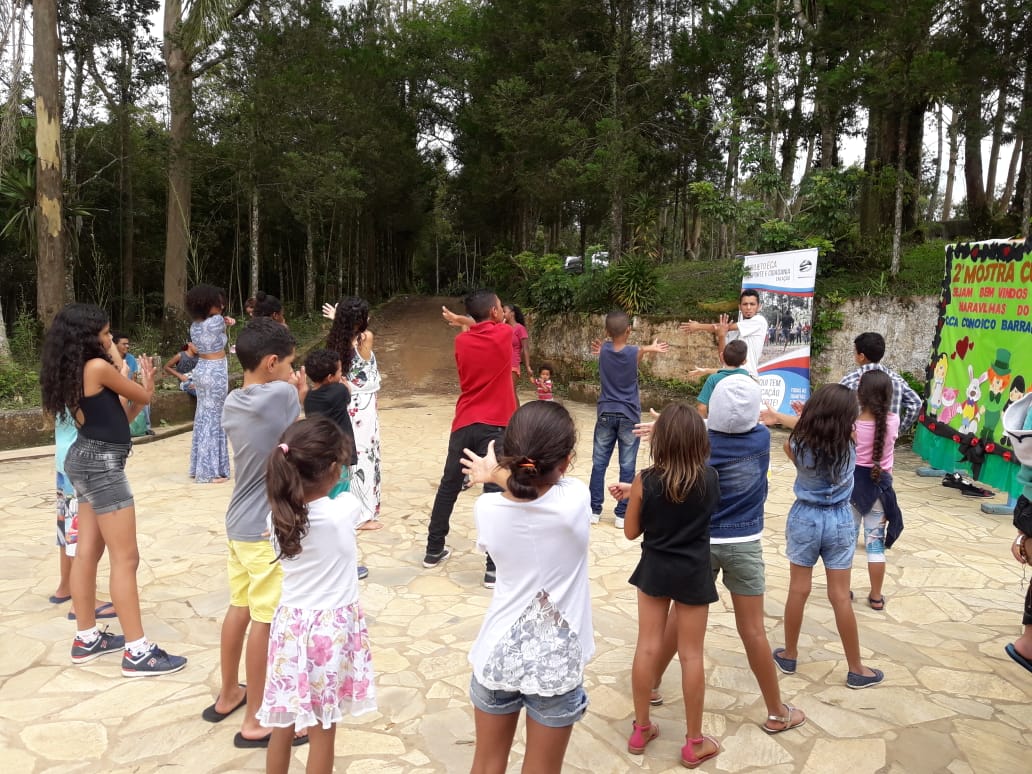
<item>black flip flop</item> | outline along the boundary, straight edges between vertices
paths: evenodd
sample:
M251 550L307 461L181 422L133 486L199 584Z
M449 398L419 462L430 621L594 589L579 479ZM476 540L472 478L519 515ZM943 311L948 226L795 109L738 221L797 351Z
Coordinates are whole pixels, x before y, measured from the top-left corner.
M53 604L62 604L71 600L71 595L60 597L56 595L51 595L49 598L49 602Z
M1015 647L1012 643L1005 646L1005 652L1017 663L1030 672L1032 672L1032 661L1027 659L1017 652Z
M202 719L211 723L218 723L222 721L239 709L247 705L246 684L238 684L246 690L244 696L239 703L226 713L222 713L216 710L217 701L202 711Z
M245 749L267 748L271 738L271 734L260 739L250 739L243 737L242 732L237 732L234 738L233 743L236 748ZM300 737L295 737L292 742L292 747L296 747L308 744L309 738L307 734Z

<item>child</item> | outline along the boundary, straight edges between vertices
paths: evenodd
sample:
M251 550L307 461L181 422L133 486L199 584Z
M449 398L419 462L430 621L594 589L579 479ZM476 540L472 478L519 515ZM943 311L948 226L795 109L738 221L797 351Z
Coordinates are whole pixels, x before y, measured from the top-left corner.
M228 366L226 358L227 327L236 323L232 318L224 316L225 294L221 289L208 285L197 285L186 294L185 305L193 320L190 329L190 338L197 350L199 360L192 373L197 400L193 430L189 474L198 483L225 483L229 476L229 458L226 436L221 423L224 404L228 390Z
M374 334L368 327L369 317L369 303L363 299L355 297L344 297L334 307L324 303L323 314L334 321L327 339L327 348L336 352L341 359L343 373L351 393L350 414L358 455L350 486L365 507L363 521L359 528L371 530L380 529L381 493L381 460L380 429L378 415L378 395L381 385L381 379L375 354L373 350Z
M860 413L854 427L857 457L851 501L855 524L863 527L864 543L870 580L869 606L875 610L884 610L885 601L882 591L885 574L885 549L891 546L902 529L902 518L896 496L892 486L892 472L895 442L899 431L900 417L890 411L892 396L892 380L884 371L872 370L861 375L857 391Z
M297 419L308 387L304 375L293 372L295 342L288 329L270 318L255 317L242 329L237 342L237 356L244 371L243 384L226 398L221 423L233 448L236 479L226 516L230 602L222 627L220 655L221 687L215 703L203 711L202 718L210 722L219 722L246 704L241 730L234 737L236 748L267 747L269 735L258 723L255 716L260 705L271 621L281 595L282 571L267 538L266 516L269 511L265 481L266 463L281 433ZM239 664L246 636L245 673L250 690L238 683Z
M1024 579L1024 569L1029 563L1028 538L1032 533L1032 464L1032 393L1016 400L1005 412L1003 420L1004 429L1015 450L1015 455L1020 466L1016 479L1022 487L1022 493L1017 499L1013 514L1013 524L1017 531L1016 537L1011 546L1012 557L1022 565ZM1022 625L1023 631L1020 637L1005 646L1005 652L1017 663L1032 673L1032 582L1030 582L1026 592Z
M532 379L533 384L537 387L537 399L545 401L553 401L553 390L552 375L553 369L550 364L545 363L540 367L538 378Z
M659 734L658 726L650 721L650 699L660 663L664 633L672 601L676 612L677 648L682 670L682 685L687 727L686 743L681 750L681 764L691 769L719 754L721 747L715 738L701 734L704 697L703 647L709 605L718 599L710 562L710 518L721 500L717 471L705 463L710 450L706 427L697 412L685 402L672 403L663 410L650 432L653 465L635 476L630 491L623 534L630 541L643 534L641 558L629 582L638 588L638 639L632 667L632 690L635 716L627 751L642 755L647 744ZM625 495L620 484L609 490L616 498Z
M848 666L846 685L859 690L883 682L885 674L862 664L856 621L850 602L850 573L857 534L849 504L857 455L850 433L860 411L855 395L849 388L839 384L829 384L819 388L805 405L784 447L797 469L794 491L797 499L789 511L786 524L786 552L790 562L790 585L784 613L785 647L773 650L774 661L784 674L795 674L804 607L811 589L813 567L819 558L824 561L828 595Z
M192 373L196 366L199 359L196 347L191 342L187 342L176 355L171 358L162 368L165 373L179 380L179 389L196 398L196 389L192 377Z
M362 508L355 496L346 492L332 500L329 496L351 454L350 444L334 421L320 415L288 426L267 461L267 494L271 510L268 524L273 552L283 570L282 596L276 609L269 638L266 681L258 719L262 726L273 728L267 755L267 773L284 774L288 771L295 730L308 729L311 745L306 770L308 774L328 774L333 770L336 723L346 714L357 715L376 710L371 658L366 623L359 599L356 572L355 520Z
M142 384L130 380L116 369L108 352L111 345L110 325L104 311L91 304L69 304L56 315L44 343L41 372L42 407L56 417L70 417L78 424L78 436L69 449L63 467L78 496L78 528L76 558L71 567L71 589L78 630L71 651L72 663L85 663L108 653L123 653L122 674L129 678L175 673L185 667L187 658L170 655L146 638L141 621L136 574L139 558L134 501L124 470L131 445L129 423L150 400L154 389L154 367L150 357L140 357ZM106 547L110 560L110 592L125 636L100 631L96 624L96 567ZM128 410L119 398L133 402Z
M746 343L740 339L735 339L727 344L723 349L722 357L725 367L708 376L697 398L697 412L704 418L708 418L708 407L713 390L720 381L733 374L741 374L749 377L749 371L741 367L745 363L748 350Z
M304 407L306 418L322 414L333 420L345 435L348 454L341 471L340 479L329 493L331 499L350 489L351 469L357 462L356 446L349 412L350 394L347 384L343 382L340 357L333 350L319 349L309 353L305 361L305 370L314 385L305 398ZM360 564L357 569L359 580L368 577L368 568ZM360 513L366 513L370 510L365 507ZM363 516L358 523L365 521Z
M610 340L601 345L599 353L599 368L601 392L597 405L597 419L593 436L592 467L589 486L591 497L592 523L599 523L604 496L604 478L614 447L618 445L619 481L630 481L634 479L637 452L640 439L634 435L634 425L640 422L641 414L638 384L638 367L645 354L667 352L668 344L656 340L651 345L640 347L627 344L632 329L628 314L621 311L613 311L606 316L606 332ZM615 509L615 527L623 528L627 500L620 500Z
M590 528L589 492L581 481L565 477L576 443L575 425L568 411L556 402L535 401L520 407L505 428L503 457L496 463L494 441L490 441L484 459L468 449L463 463L474 481L495 483L505 491L483 494L474 505L478 546L492 556L497 566L497 586L469 659L473 669L469 694L474 707L476 739L472 773L504 772L522 706L527 710L527 740L522 771L538 774L559 774L574 723L583 717L588 702L583 686L583 670L594 651L588 566L588 544Z

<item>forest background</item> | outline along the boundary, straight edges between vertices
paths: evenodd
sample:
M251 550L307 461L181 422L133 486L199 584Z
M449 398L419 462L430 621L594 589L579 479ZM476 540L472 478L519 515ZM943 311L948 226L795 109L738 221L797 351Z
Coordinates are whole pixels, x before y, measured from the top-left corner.
M833 302L845 292L934 292L941 280L943 239L1028 233L1032 189L1032 0L494 0L368 0L342 3L319 0L33 0L0 0L0 362L0 383L32 380L40 332L63 304L76 298L108 308L114 324L173 352L185 335L183 291L201 280L226 287L234 311L259 288L281 298L296 317L343 293L379 300L399 292L459 293L483 283L545 314L603 310L616 303L632 310L683 314L736 294L742 271L736 254L810 246L820 249L818 294ZM862 164L842 164L847 142L864 146ZM565 272L563 255L582 258L584 274Z

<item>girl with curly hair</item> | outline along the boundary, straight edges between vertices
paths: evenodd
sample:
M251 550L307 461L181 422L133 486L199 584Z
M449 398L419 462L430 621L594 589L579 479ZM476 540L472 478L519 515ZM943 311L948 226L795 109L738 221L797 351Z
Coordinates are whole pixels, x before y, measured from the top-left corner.
M223 315L226 300L224 291L214 286L201 284L190 289L186 295L186 308L193 321L190 328L190 339L196 348L199 360L193 371L193 383L197 398L190 459L189 474L197 483L223 483L228 481L230 468L227 440L221 421L223 408L228 390L228 366L226 358L227 327L236 324L234 319Z
M374 334L368 329L369 305L365 300L355 297L345 297L335 306L324 304L323 315L334 321L326 342L326 347L340 355L344 378L351 392L349 411L354 432L358 460L352 473L350 489L365 506L359 529L379 529L382 525L379 521L381 501L381 464L380 433L377 404L381 380L373 348Z
M349 441L334 421L322 415L296 422L284 431L268 460L266 474L272 544L283 571L282 593L271 624L264 696L257 717L262 726L273 728L267 752L267 772L288 772L295 731L308 730L310 749L307 773L333 771L335 726L346 715L358 715L376 710L372 664L367 627L359 599L354 521L362 506L349 491L329 498L351 453Z
M131 380L115 366L110 354L111 336L107 315L98 307L87 304L69 304L55 318L44 341L41 372L41 388L43 408L57 418L72 418L79 432L68 452L63 467L78 496L78 529L76 558L71 569L71 589L78 630L71 650L72 663L85 663L108 653L122 654L122 675L129 677L153 676L181 670L188 659L170 655L146 639L142 625L136 576L139 561L134 500L124 470L131 446L129 423L153 397L155 370L151 358L141 356L141 385ZM97 629L95 608L97 565L106 548L110 558L110 594L125 636Z
M857 690L881 683L885 674L862 664L857 625L850 598L850 578L857 534L850 503L853 488L856 450L852 437L853 426L860 412L855 392L840 384L828 384L818 389L804 406L784 448L798 470L794 488L796 499L788 514L786 524L786 553L790 562L790 584L784 612L785 647L773 650L774 661L784 674L794 674L797 666L798 644L805 605L811 590L813 568L819 558L824 562L827 581L827 592L848 666L846 686Z

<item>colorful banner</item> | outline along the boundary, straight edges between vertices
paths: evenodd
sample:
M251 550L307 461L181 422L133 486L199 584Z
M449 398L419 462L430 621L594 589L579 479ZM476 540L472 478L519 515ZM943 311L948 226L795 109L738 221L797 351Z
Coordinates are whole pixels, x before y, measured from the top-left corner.
M767 254L748 255L744 257L746 273L741 288L758 290L760 298L760 313L767 320L768 330L758 368L764 402L783 413L792 413L791 402L807 400L810 394L810 345L813 317L813 300L818 252L816 248Z
M1028 390L1032 372L1032 239L1021 241L996 240L951 245L946 248L946 268L939 308L940 314L932 347L924 405L913 449L933 466L949 471L968 469L974 478L1015 495L1021 491L1014 478L1017 470L1009 440L1003 435L1002 413Z

